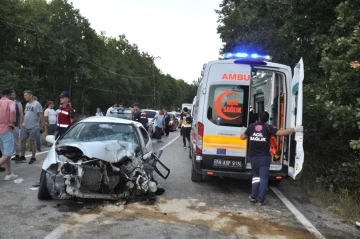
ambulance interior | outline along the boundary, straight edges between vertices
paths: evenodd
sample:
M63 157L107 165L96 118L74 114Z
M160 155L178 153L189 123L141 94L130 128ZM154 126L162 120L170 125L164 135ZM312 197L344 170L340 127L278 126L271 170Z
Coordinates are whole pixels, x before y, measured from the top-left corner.
M280 129L284 128L285 120L285 112L286 108L285 93L286 92L285 75L279 72L269 70L261 69L254 69L250 85L250 104L252 108L249 114L249 124L256 122L258 119L258 115L260 112L267 111L270 116L268 123L269 125L273 125ZM277 137L277 146L278 152L273 158L273 164L281 165L283 158L281 154L283 145L283 137Z

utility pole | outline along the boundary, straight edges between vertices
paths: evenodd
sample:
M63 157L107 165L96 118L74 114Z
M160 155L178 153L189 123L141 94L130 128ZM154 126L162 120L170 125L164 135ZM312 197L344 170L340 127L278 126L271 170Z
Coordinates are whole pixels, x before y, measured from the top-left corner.
M38 38L38 29L35 29L34 32L35 37L34 50L35 54L34 65L34 71L35 75L38 75L39 71L39 55Z
M155 71L155 59L160 59L162 58L158 56L156 57L152 57L150 58L154 61L152 61L152 77L153 93L153 107L155 107L156 103L156 86Z

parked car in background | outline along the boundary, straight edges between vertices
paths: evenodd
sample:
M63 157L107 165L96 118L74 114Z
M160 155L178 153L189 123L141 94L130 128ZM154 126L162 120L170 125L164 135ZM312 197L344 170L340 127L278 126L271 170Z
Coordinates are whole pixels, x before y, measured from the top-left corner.
M132 114L130 109L118 107L114 107L114 108L111 112L110 110L110 114L106 114L106 116L111 117L113 117L123 119L132 120Z
M169 121L170 131L174 132L175 131L176 131L179 125L179 121L176 117L176 115L172 112L168 112L168 114L170 117L170 123Z
M176 127L180 128L180 114L182 113L178 112L169 112L173 114L174 114L177 120L178 124L178 126Z

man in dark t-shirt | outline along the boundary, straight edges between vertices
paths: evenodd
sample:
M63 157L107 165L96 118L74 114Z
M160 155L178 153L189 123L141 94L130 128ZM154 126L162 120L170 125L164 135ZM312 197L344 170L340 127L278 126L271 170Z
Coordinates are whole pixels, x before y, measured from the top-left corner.
M260 113L258 122L250 125L246 130L240 137L242 140L248 139L248 156L250 157L253 177L252 180L252 191L249 197L250 202L259 202L259 205L265 205L265 198L268 184L269 172L271 162L270 147L270 139L271 135L282 136L288 135L294 132L303 132L303 126L296 126L295 128L285 129L280 130L273 126L268 125L269 116L268 112L264 111L265 112Z
M134 103L133 107L135 112L134 111L133 120L138 122L142 124L143 125L145 129L147 129L148 119L146 113L142 113L140 108L140 104L138 103Z

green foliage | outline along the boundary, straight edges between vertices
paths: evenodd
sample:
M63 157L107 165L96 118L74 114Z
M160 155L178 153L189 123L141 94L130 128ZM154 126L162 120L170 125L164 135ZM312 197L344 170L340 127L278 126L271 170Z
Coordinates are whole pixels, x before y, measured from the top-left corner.
M304 57L305 67L304 105L305 149L305 168L317 177L319 184L326 188L334 191L347 190L354 195L360 188L359 152L360 146L360 63L360 5L360 1L328 0L313 1L283 0L271 1L223 0L218 11L219 23L218 32L224 42L223 51L242 50L254 50L258 52L265 52L274 56L274 61L293 66L300 57Z
M105 36L104 32L98 34L91 28L88 20L66 0L5 0L0 2L0 65L0 88L13 88L19 93L27 89L33 90L42 104L51 99L57 102L59 94L65 90L70 92L72 104L79 113L92 115L98 107L104 111L113 103L118 103L129 106L136 102L150 108L157 108L164 107L168 109L179 108L183 102L191 102L196 92L196 86L188 84L181 80L176 80L172 76L162 74L155 64L152 56L145 52L141 52L136 45L129 42L123 34L115 38ZM156 92L156 101L153 103L154 93L154 81ZM22 94L18 94L20 99Z

